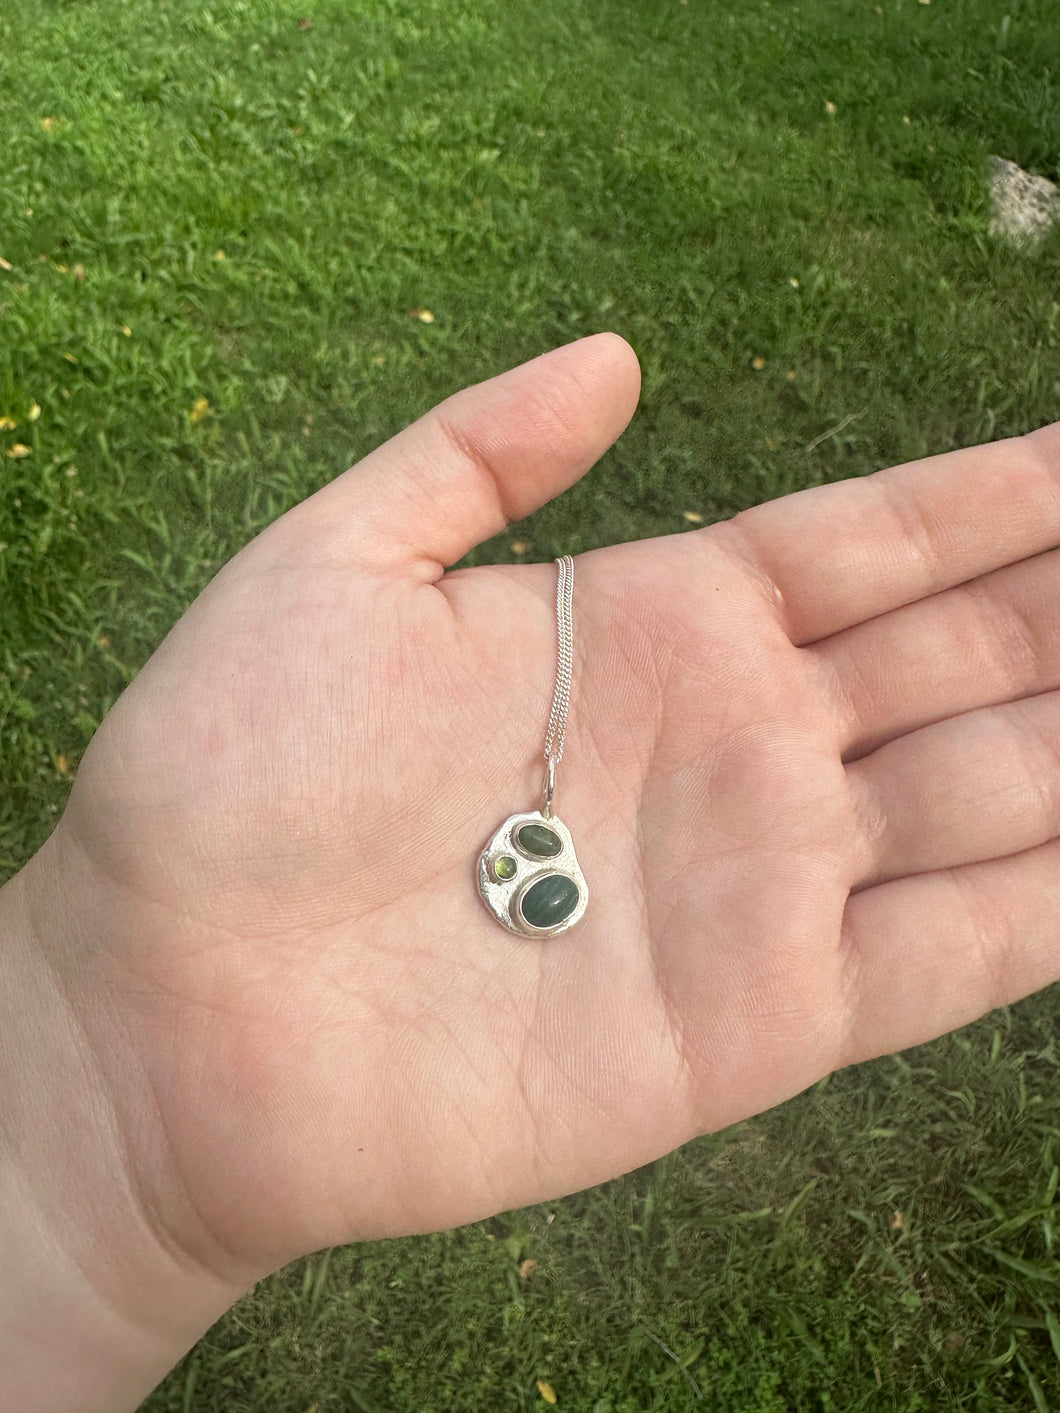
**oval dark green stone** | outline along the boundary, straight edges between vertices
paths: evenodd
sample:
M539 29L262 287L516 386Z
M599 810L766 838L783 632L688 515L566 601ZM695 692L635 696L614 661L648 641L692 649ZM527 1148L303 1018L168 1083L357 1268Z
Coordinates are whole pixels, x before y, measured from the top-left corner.
M557 834L545 825L529 823L521 826L517 832L517 842L523 850L537 857L547 858L556 856L561 852L562 842Z
M542 929L554 927L567 918L577 905L579 898L579 888L571 877L558 874L550 874L540 879L531 885L522 896L520 908L523 917L531 926Z

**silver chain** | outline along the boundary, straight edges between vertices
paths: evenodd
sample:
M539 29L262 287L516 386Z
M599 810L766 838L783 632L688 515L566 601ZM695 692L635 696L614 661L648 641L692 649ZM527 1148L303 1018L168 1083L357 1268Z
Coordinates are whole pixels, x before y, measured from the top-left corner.
M574 562L570 555L564 555L555 561L558 567L556 602L558 645L555 684L544 752L548 764L544 793L544 815L551 818L555 776L555 767L562 758L570 699L573 656L573 622L572 618L573 596Z

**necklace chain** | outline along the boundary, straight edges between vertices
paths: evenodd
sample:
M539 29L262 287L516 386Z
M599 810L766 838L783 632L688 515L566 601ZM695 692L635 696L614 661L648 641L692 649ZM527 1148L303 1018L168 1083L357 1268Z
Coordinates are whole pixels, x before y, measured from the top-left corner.
M556 602L558 645L556 674L553 698L544 751L545 759L551 763L550 780L554 777L554 765L562 759L570 699L573 653L573 624L572 620L574 561L570 555L564 555L555 561L558 567Z

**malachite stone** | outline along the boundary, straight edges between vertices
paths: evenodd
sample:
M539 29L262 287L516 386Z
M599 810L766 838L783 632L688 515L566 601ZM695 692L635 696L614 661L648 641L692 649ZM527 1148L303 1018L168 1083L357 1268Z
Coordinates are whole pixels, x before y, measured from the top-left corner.
M516 874L518 865L516 860L508 855L502 855L493 860L492 869L494 875L498 880L507 881L513 878Z
M522 824L516 833L516 842L520 849L533 856L543 858L550 858L560 854L562 847L562 841L556 833L545 825L534 823Z
M548 874L532 884L521 897L520 910L523 917L532 927L543 929L555 927L564 921L574 910L579 900L579 889L574 880L566 875Z

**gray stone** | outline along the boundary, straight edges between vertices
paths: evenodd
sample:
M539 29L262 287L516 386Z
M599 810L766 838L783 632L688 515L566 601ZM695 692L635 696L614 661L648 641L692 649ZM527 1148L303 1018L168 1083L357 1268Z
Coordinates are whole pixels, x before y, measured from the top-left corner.
M989 231L1022 246L1036 246L1044 239L1054 224L1060 221L1060 189L1047 179L1027 172L1014 163L998 156L991 156L991 179L992 213Z

